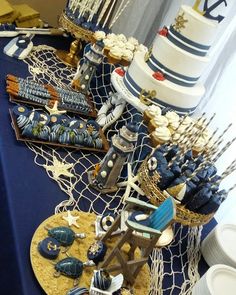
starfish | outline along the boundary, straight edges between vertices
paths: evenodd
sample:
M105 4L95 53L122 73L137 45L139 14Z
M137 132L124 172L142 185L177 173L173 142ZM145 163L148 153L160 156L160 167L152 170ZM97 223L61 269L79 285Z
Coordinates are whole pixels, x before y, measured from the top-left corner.
M131 165L129 162L127 165L128 178L127 181L122 182L117 184L118 187L126 187L125 194L124 192L123 199L123 203L129 196L131 191L131 187L132 188L139 194L143 196L145 195L143 191L143 190L135 183L139 181L139 177L138 175L134 176L132 172Z
M67 211L67 216L63 216L62 218L66 221L68 222L69 226L72 226L73 225L78 228L80 227L77 222L77 220L81 217L77 216L74 216L72 215L70 210Z
M66 113L66 110L58 110L58 101L55 101L53 107L51 108L47 106L45 106L45 108L49 113L51 115L58 115Z
M53 175L53 177L57 180L61 174L62 175L69 177L73 177L74 175L70 172L68 170L73 167L73 163L69 164L64 164L66 163L60 162L54 155L53 158L53 165L43 165L43 166L47 171L51 171Z

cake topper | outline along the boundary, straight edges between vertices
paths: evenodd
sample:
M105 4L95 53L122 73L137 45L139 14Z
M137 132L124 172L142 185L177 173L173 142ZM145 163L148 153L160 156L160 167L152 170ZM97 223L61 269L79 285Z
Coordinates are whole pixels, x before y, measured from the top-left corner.
M200 4L201 4L202 0L196 0L194 5L193 8L195 11L202 15L206 14L205 13L205 11L201 11L199 8Z
M209 4L208 2L210 1L206 0L205 1L203 7L203 11L200 10L199 7L202 1L203 0L196 0L194 5L193 8L196 11L200 14L205 16L207 18L218 21L220 23L224 18L225 17L221 15L215 16L214 16L210 13L213 11L220 5L223 3L224 3L227 8L227 4L228 5L226 0L219 0L213 4Z
M180 13L175 20L175 24L173 26L176 31L180 32L182 31L180 30L185 28L185 23L189 22L188 21L188 20L184 18L185 14L184 11L181 15Z
M215 16L214 16L210 13L213 11L220 5L223 3L224 3L226 7L227 5L227 1L225 0L219 0L215 3L210 6L208 6L209 4L208 5L208 0L205 0L204 5L204 9L205 13L204 16L210 19L218 21L220 23L224 18L225 17L221 15Z

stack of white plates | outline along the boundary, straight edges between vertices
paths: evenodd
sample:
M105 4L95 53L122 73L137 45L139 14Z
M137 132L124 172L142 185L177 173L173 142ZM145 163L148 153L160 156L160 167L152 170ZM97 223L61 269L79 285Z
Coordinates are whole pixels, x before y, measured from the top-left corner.
M215 229L210 233L202 243L201 247L201 251L204 258L210 267L211 266L217 264L223 264L231 266L236 268L236 225L230 224L225 224L221 225L217 225ZM235 293L236 295L236 290Z
M209 269L203 277L197 282L192 291L192 295L235 295L236 293L236 269L233 268L228 266L219 264L220 265L215 265L209 268Z

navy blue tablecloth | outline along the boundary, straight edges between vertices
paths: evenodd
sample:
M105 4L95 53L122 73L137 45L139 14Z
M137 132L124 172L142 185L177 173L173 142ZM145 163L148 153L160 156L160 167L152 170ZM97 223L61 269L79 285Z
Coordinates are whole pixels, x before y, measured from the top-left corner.
M24 143L16 141L14 131L11 126L10 122L10 118L8 110L12 105L9 101L8 95L5 91L5 78L8 73L24 78L29 75L26 64L22 62L9 57L3 54L3 48L10 40L6 38L1 38L0 41L0 225L1 229L0 233L1 237L0 244L0 288L1 294L16 295L40 295L44 294L35 277L31 267L29 254L31 239L35 231L41 222L50 216L54 214L54 207L65 199L65 195L54 181L48 177L44 170L34 164L32 152L26 147ZM38 37L33 39L35 45L42 44L50 45L58 49L64 49L68 50L70 41L61 37ZM203 235L205 236L215 225L215 221L211 221L204 229ZM201 273L207 270L207 266L203 260L200 266Z

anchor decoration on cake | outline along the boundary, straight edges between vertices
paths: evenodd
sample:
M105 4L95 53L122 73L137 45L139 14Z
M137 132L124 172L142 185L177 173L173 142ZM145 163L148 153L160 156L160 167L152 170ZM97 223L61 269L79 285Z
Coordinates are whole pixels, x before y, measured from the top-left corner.
M194 3L193 9L202 15L203 15L207 18L217 21L220 23L224 18L224 16L220 15L215 16L211 14L216 8L222 4L224 4L226 8L228 5L226 0L219 0L217 1L213 4L209 4L209 1L207 0L205 0L203 7L203 11L200 10L199 7L202 1L203 0L196 0L195 5Z
M155 90L149 91L148 91L144 89L142 89L140 93L140 94L139 98L142 103L146 105L148 105L152 104L153 99L155 98L157 93L156 92Z
M145 55L145 59L144 57L145 62L148 62L152 54L153 47L151 46L148 51Z

